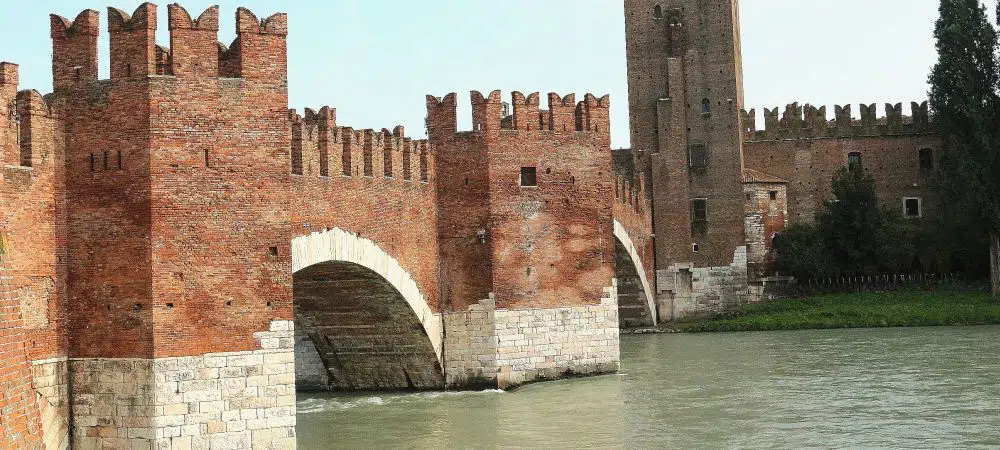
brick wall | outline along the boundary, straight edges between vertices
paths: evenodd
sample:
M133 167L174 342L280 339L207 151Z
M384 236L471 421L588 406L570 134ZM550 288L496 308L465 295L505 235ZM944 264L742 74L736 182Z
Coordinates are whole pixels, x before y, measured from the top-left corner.
M752 280L760 279L773 273L773 250L774 236L784 230L787 225L788 210L787 203L787 183L775 182L765 182L769 180L749 179L744 176L744 192L746 196L745 218L747 245L748 273Z
M940 138L929 133L925 106L913 104L913 116L902 116L901 105L888 105L886 117L877 117L874 105L866 106L862 120L851 120L850 107L837 106L838 118L831 122L826 121L825 108L788 106L782 119L778 120L777 109L767 111L767 130L748 129L745 146L745 163L747 167L787 180L789 221L811 221L826 199L831 198L831 183L838 170L848 164L849 154L856 152L860 154L865 168L875 176L877 193L884 204L903 215L903 198L910 197L922 198L924 216L933 214L935 199L930 171L920 170L920 150L929 149L935 157L942 147Z
M741 57L737 43L739 39L738 6L734 0L718 0L701 2L634 0L626 2L626 25L633 148L647 159L638 164L639 170L649 173L656 221L653 228L657 236L657 260L664 269L676 263L693 263L699 267L722 266L731 263L734 250L743 244L741 171L742 167L741 109L743 98ZM694 198L707 201L707 220L694 225L691 209ZM689 150L697 146L706 150L708 163L702 167L689 167Z
M30 356L34 360L65 356L66 322L65 294L66 278L64 176L61 123L37 91L21 91L14 99L13 92L17 86L16 66L4 64L5 77L3 106L0 110L5 138L2 162L3 181L0 185L0 201L5 205L0 220L7 222L10 257L12 261L11 284L12 294L21 306Z
M618 282L618 293L621 323L622 327L650 326L656 323L655 308L651 309L650 301L654 295L655 281L654 240L652 234L652 222L651 211L648 197L644 191L646 184L643 176L634 177L618 174L615 181L613 215L615 221L616 255L616 278ZM625 236L618 236L619 231Z
M23 326L21 305L12 294L10 286L11 281L8 248L5 228L0 228L0 321L3 325L0 329L0 381L0 408L3 418L0 428L0 447L11 448L19 448L41 445L43 435L38 406L32 386L31 367L28 352L26 348L27 338Z
M293 161L301 157L301 173L292 175L289 213L293 237L303 236L315 232L336 228L355 233L375 243L383 250L397 259L416 281L432 309L439 310L438 277L438 238L435 232L438 220L435 161L436 153L427 142L406 137L403 127L395 127L393 131L358 130L337 126L335 109L323 108L316 112L306 109L304 117L292 114L292 137ZM366 175L365 161L370 161L370 175Z
M292 304L289 208L290 178L290 142L287 106L286 16L280 13L260 21L248 9L237 10L237 43L232 47L241 54L239 70L222 78L217 62L218 11L212 7L193 23L180 6L170 5L171 76L155 76L148 79L150 110L150 177L152 310L150 314L154 321L155 356L189 356L207 353L241 351L254 349L253 333L265 330L273 320L292 320Z

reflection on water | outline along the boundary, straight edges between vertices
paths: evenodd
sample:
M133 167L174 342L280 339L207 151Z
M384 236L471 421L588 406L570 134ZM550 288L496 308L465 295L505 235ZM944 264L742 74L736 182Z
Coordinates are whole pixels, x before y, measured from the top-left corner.
M300 448L618 448L787 448L820 447L960 448L1000 446L1000 327L977 327L685 335L622 336L623 372L619 375L536 384L506 394L500 391L362 395L299 395L298 434Z

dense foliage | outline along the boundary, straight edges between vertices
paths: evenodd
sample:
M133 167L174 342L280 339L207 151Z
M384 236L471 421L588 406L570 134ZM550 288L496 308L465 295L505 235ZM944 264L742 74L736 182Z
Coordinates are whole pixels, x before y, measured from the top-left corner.
M840 169L833 181L833 199L826 201L813 224L797 224L790 227L775 242L776 264L778 271L801 279L832 276L891 273L907 268L917 257L914 243L918 233L916 224L881 206L876 195L874 178L860 164Z
M1000 74L997 57L998 45L997 31L988 20L985 8L979 0L941 0L940 13L934 32L939 59L930 76L930 101L938 131L944 141L945 149L940 155L937 183L947 213L961 220L961 225L983 238L983 254L992 242L994 293L1000 293L1000 173Z

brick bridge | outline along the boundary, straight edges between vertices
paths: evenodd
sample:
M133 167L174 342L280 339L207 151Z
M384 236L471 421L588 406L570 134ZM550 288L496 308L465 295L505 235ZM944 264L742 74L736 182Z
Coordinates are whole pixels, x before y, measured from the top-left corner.
M17 92L17 66L0 64L1 143L0 214L0 369L13 380L0 396L5 415L0 447L38 441L55 449L70 442L79 449L134 445L173 448L206 445L294 447L295 388L376 389L506 388L537 380L616 371L619 367L618 326L654 323L652 236L644 185L615 177L610 157L609 98L550 95L544 111L538 94L512 93L513 114L502 115L501 94L472 92L473 131L457 131L457 95L427 98L429 140L408 139L404 129L360 130L337 125L335 109L288 111L285 15L277 14L262 20L243 8L237 11L237 39L228 47L217 42L218 8L209 8L195 20L178 4L167 7L171 48L155 45L157 6L145 3L132 14L109 8L111 79L97 80L98 12L87 10L71 21L52 15L54 93Z

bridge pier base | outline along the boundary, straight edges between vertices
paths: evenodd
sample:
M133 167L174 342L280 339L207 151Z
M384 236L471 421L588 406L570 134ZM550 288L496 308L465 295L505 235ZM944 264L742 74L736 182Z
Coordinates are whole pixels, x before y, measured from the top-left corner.
M605 288L605 295L600 304L545 309L497 310L493 299L484 300L465 311L445 315L445 349L444 353L446 384L454 388L489 387L507 389L531 382L557 379L575 376L617 372L620 368L618 307L616 287Z
M178 449L205 448L273 448L290 449L296 446L295 422L296 418L293 337L293 322L275 320L268 331L254 334L260 348L253 351L207 354L199 356L146 359L71 359L69 365L72 395L73 449L123 448Z

